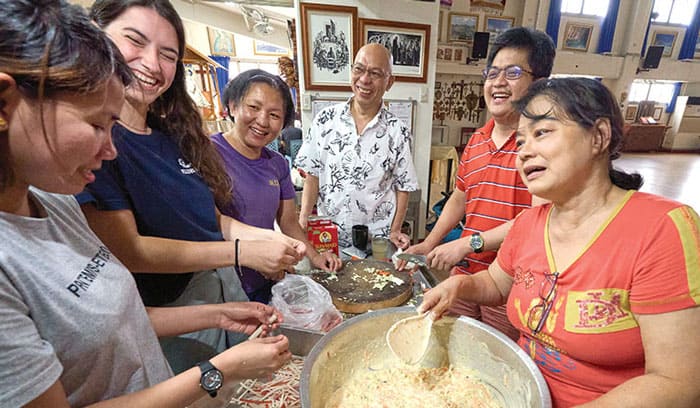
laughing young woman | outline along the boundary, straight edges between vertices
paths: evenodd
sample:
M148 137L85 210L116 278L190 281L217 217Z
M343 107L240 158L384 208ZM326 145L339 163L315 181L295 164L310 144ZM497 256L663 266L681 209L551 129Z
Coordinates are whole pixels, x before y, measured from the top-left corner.
M224 203L231 198L229 181L215 149L202 127L201 117L186 91L185 70L182 60L185 49L184 29L180 18L168 0L98 0L91 6L90 15L115 43L124 56L136 79L136 85L127 90L126 101L112 132L119 155L96 173L96 179L78 198L92 229L134 274L142 297L146 306L175 306L248 300L233 269L235 264L252 267L265 273L272 279L281 279L305 253L305 247L301 242L272 231L250 227L217 212L216 203ZM221 351L243 339L240 335L219 330L207 330L186 336ZM180 344L167 341L163 346L174 363ZM176 365L186 367L193 362L185 361Z

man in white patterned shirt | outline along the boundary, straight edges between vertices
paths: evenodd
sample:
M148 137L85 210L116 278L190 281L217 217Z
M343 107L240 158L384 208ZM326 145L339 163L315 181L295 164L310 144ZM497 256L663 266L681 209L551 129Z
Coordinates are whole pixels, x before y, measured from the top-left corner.
M391 55L385 47L379 44L367 44L359 50L351 68L351 84L353 95L348 101L328 107L317 114L297 156L295 164L307 173L303 193L299 221L304 230L315 203L319 215L331 217L339 226L339 245L348 248L351 244L351 227L358 224L368 225L371 235L388 237L397 247L404 248L410 243L409 237L400 232L407 208L409 192L419 189L411 152L412 136L405 124L386 109L383 103L383 95L393 84Z

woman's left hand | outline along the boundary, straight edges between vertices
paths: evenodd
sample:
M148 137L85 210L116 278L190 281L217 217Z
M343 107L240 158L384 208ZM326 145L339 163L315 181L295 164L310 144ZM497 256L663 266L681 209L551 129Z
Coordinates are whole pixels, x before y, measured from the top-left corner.
M258 302L228 302L220 305L219 322L217 326L223 329L248 334L252 334L259 325L263 323L263 336L279 326L279 324L283 321L283 317L279 311L272 307ZM270 324L273 315L277 315L274 323Z

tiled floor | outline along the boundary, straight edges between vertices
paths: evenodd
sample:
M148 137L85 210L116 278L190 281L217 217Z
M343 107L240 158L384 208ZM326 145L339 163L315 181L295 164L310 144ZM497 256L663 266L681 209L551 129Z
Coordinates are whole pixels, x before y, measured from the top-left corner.
M640 190L670 198L692 206L696 211L700 212L700 154L660 153L624 153L621 158L613 162L615 166L626 171L634 171L640 173L644 178L644 183Z

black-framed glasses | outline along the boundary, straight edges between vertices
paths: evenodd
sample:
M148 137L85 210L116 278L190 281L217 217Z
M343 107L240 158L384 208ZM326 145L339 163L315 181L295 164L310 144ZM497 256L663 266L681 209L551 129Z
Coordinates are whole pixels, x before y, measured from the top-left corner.
M352 65L351 70L352 75L359 77L367 73L370 79L374 81L385 78L388 74L378 69L369 69L361 64L357 63Z
M558 271L550 274L546 273L544 275L544 279L541 284L539 294L540 302L530 310L528 317L527 325L534 336L541 331L545 324L554 302L556 295L556 287L559 275Z
M495 67L489 67L485 68L482 72L483 78L486 80L495 80L499 76L501 72L504 72L505 78L508 80L516 80L520 78L524 73L528 73L534 75L532 71L527 70L517 65L510 65L503 68Z

